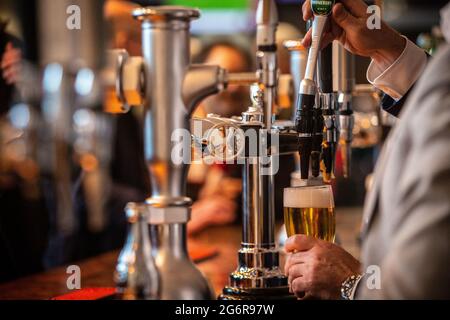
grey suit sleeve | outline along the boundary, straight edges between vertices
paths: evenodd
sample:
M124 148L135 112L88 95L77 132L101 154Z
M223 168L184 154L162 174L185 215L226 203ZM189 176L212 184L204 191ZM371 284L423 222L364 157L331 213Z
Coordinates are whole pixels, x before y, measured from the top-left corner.
M388 213L400 218L396 220L393 226L393 235L389 242L387 253L381 261L380 269L381 275L381 289L369 289L365 282L367 278L360 282L358 289L358 298L363 299L450 299L450 136L450 94L445 86L439 86L419 102L425 104L419 113L407 119L412 142L409 153L405 158L403 174L396 187L397 203L392 206L393 212Z

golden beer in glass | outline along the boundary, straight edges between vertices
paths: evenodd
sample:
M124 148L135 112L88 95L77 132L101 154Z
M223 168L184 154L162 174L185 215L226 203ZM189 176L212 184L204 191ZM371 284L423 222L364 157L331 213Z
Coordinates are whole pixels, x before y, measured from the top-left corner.
M307 186L284 188L284 219L286 230L288 237L298 234L302 234L314 237L331 242L335 241L335 214L333 193L330 185L323 185L319 186Z

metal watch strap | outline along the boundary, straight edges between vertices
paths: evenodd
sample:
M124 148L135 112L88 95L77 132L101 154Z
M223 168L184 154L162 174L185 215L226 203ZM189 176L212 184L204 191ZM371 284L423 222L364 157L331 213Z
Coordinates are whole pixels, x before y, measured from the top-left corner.
M344 300L353 300L356 289L359 282L363 276L364 275L353 275L349 277L342 283L341 288L341 298Z

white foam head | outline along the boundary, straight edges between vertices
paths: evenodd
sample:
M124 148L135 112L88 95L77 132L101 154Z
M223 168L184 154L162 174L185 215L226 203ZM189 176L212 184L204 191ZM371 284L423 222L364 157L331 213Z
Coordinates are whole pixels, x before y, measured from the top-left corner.
M284 207L289 208L329 208L334 207L334 200L331 186L327 185L323 186L310 186L300 187L284 188Z

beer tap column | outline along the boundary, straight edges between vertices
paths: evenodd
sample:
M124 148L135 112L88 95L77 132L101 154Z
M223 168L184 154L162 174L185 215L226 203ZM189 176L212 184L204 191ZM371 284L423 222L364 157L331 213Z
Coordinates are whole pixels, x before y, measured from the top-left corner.
M276 32L278 24L278 16L276 6L274 0L260 0L258 4L256 15L257 31L256 37L257 47L257 57L258 61L257 74L259 74L259 84L262 89L262 106L264 118L264 128L268 134L272 128L273 114L277 87L277 83L278 70L277 61ZM258 221L260 232L256 232L254 245L256 248L275 249L274 225L275 221L274 194L274 176L271 174L261 174L262 167L260 173L257 175L259 188L255 185L250 192L254 193L257 192L259 201L262 205L253 219L259 216ZM264 166L268 169L272 164L272 158L269 156L267 164L260 163L260 166Z
M335 1L318 1L312 0L311 5L314 15L314 19L312 27L312 42L308 58L305 74L305 78L301 81L297 103L296 117L295 121L296 129L299 135L299 151L301 160L301 179L308 179L309 175L310 161L311 154L313 150L314 124L314 108L316 101L317 86L314 79L315 79L316 68L321 44L321 40Z
M333 91L333 72L332 68L333 56L333 47L331 44L322 50L319 58L318 69L318 73L320 85L320 101L323 114L324 128L324 134L322 148L323 174L323 178L325 182L330 182L334 177L335 159L338 141L339 131L339 125L337 112L336 97Z
M260 76L260 81L264 88L264 123L267 129L271 129L276 89L278 72L276 50L277 52L276 39L276 31L278 23L278 16L275 4L273 0L260 0L258 6L256 15L257 29L256 39L257 49L258 68L257 72Z
M155 259L161 278L161 299L166 300L193 300L213 298L213 293L208 282L190 259L187 252L187 244L186 225L190 218L190 207L193 201L186 196L187 173L191 159L191 135L189 131L189 118L201 99L222 89L227 84L227 75L223 69L215 66L190 65L190 22L199 17L199 10L182 7L159 6L136 9L132 15L142 23L142 45L145 74L145 122L144 137L145 157L152 184L152 195L146 200L149 210L149 222L156 245Z
M348 177L350 174L351 160L351 146L353 138L354 117L353 113L352 102L353 89L355 85L355 57L342 46L342 45L335 41L333 44L333 83L334 91L338 93L340 132L339 146L340 146L343 163L343 173L344 177Z
M277 85L278 68L277 64L275 35L278 22L276 6L274 0L259 0L256 16L257 26L257 54L258 64L257 69L258 83L252 86L252 99L253 105L243 114L240 126L246 134L254 133L258 141L258 152L251 152L251 147L244 153L243 178L243 202L244 202L242 243L239 252L239 266L230 276L229 286L225 287L220 298L225 300L272 299L290 299L294 297L289 293L287 279L279 267L279 252L275 243L274 176L272 171L274 158L272 154L262 153L262 148L269 149L261 142L272 133L273 115Z

